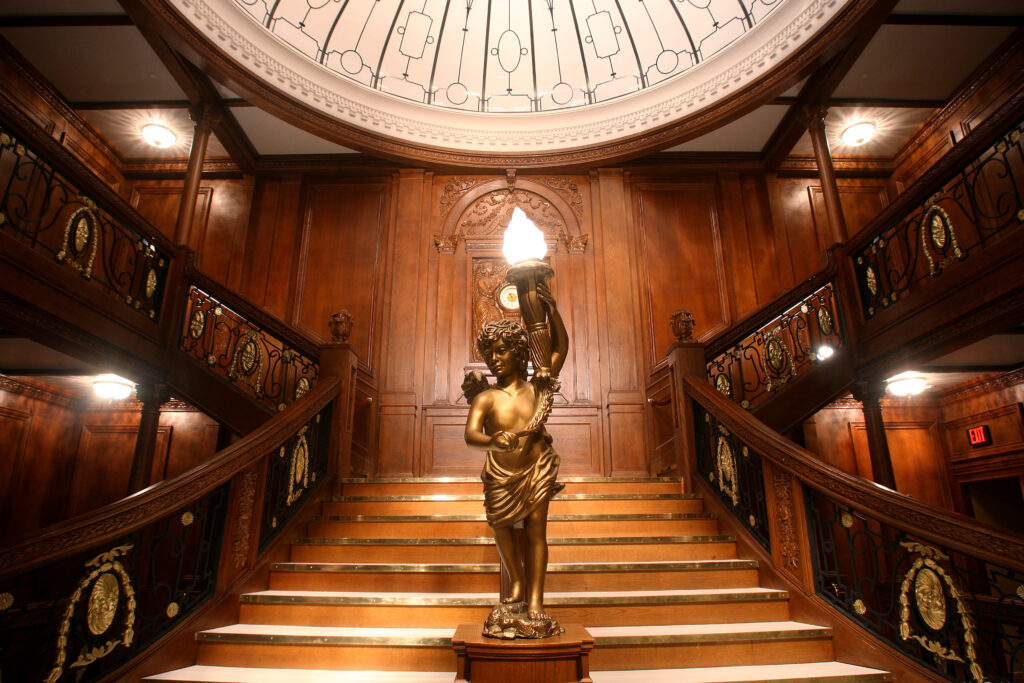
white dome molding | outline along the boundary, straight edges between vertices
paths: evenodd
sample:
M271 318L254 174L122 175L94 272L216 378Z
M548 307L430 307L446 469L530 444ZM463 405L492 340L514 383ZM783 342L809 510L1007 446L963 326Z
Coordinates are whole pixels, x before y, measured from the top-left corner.
M174 20L185 20L189 29L174 36L198 53L210 70L278 115L306 129L352 147L391 156L464 166L519 168L583 164L634 155L688 139L739 116L791 84L824 47L846 31L865 12L851 0L787 0L727 49L675 78L609 102L554 111L511 114L464 112L403 100L344 78L301 54L253 21L233 0L150 0L149 4L170 20L168 8L173 8ZM212 50L219 59L204 59Z

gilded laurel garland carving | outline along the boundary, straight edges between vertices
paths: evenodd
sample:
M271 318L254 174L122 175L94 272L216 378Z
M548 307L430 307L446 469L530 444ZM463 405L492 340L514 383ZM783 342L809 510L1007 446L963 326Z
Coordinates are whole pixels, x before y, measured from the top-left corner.
M61 263L66 262L77 270L87 279L91 277L99 246L97 231L96 204L87 197L81 195L77 198L85 205L73 213L67 222L63 238L62 249L56 254L56 260ZM92 245L88 254L85 253L86 247Z
M960 248L952 221L944 209L936 205L931 205L922 220L920 228L921 248L928 262L929 272L933 275L947 266L955 259L963 259L965 255ZM945 251L948 242L952 245L952 253L948 254L944 259L937 263L934 255L929 247L929 241L937 251Z
M720 427L721 433L718 437L715 453L716 457L716 466L715 473L718 487L724 493L730 497L734 506L739 505L739 486L735 458L728 439L728 433Z
M235 530L235 535L232 545L232 563L235 568L243 568L248 558L250 546L251 524L254 509L255 493L257 475L256 471L247 471L241 475L238 500L238 517Z
M309 459L309 448L306 435L309 426L304 426L298 433L296 442L293 447L290 455L289 486L286 501L289 506L302 496L311 481L311 471Z
M799 554L800 550L798 537L795 526L795 511L793 506L792 493L793 476L787 473L776 473L774 477L774 489L777 513L780 527L780 536L779 549L786 568L795 570L799 568L800 564Z
M457 229L467 236L485 236L500 235L509 221L514 208L518 205L547 237L557 236L566 229L565 223L558 210L542 197L530 191L519 189L510 191L502 189L488 193L477 199L464 213Z
M911 552L919 555L906 573L900 589L900 637L904 640L913 639L938 658L968 664L971 675L976 682L980 683L986 679L977 660L975 627L972 616L962 593L951 576L940 563L948 563L950 558L945 554L930 546L915 542L901 542L901 546ZM963 656L947 644L931 639L926 634L912 633L910 604L912 601L920 618L931 629L937 631L945 625L947 616L946 593L954 601L963 634L960 639L963 650Z
M87 561L84 566L93 570L81 580L69 601L58 633L56 661L45 683L55 683L64 673L68 655L69 631L85 590L90 589L85 618L87 627L92 636L102 637L113 624L119 612L123 614L123 630L104 641L85 645L67 669L82 668L106 656L119 645L130 647L133 641L136 604L134 589L129 574L118 558L125 556L133 549L133 544L126 544L107 551Z

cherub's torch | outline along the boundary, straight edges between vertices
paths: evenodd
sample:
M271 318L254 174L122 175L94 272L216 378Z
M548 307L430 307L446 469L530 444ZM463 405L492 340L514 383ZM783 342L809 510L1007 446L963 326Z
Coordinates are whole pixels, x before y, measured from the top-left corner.
M550 377L552 361L551 337L544 306L537 292L537 285L553 276L553 270L550 265L542 260L547 250L543 234L519 207L515 207L510 221L504 234L503 254L511 265L505 279L516 286L521 315L528 336L531 354L535 368L534 376L538 378Z

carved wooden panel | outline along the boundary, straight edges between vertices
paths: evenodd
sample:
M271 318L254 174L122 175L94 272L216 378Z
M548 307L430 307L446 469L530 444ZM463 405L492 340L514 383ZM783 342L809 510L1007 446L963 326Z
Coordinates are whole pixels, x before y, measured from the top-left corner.
M634 199L638 228L643 245L647 271L646 304L649 325L648 368L661 360L674 338L668 324L671 313L680 307L693 312L695 320L695 337L700 340L706 339L728 326L731 321L729 302L729 283L727 279L714 185L707 183L636 183Z
M518 205L545 235L554 238L566 231L566 223L558 209L548 200L533 192L521 189L510 191L506 189L490 192L475 200L462 215L457 225L457 232L467 237L495 237L500 238L511 217L513 210Z
M933 505L953 510L953 502L948 477L947 461L940 442L934 433L935 423L927 421L900 421L886 418L886 436L893 465L897 488L900 492ZM870 476L870 454L864 422L850 423L852 441L862 475Z
M126 494L138 428L137 424L122 425L85 422L81 426L78 448L75 456L67 514L69 517L89 511L123 498ZM160 425L158 429L154 461L166 461L171 429Z
M377 300L375 295L381 274L384 240L387 224L387 185L380 183L350 182L315 183L306 189L300 251L296 264L296 282L293 321L316 338L326 341L330 338L327 326L330 314L342 308L348 309L357 320L350 340L363 364L373 364L373 320Z
M0 448L4 449L0 460L0 511L6 511L9 515L12 511L4 504L10 501L12 494L18 487L18 475L24 464L26 445L31 427L32 413L0 406Z
M522 321L518 308L509 305L508 293L515 290L504 280L509 266L505 258L475 257L473 261L473 282L472 286L473 306L473 320L470 343L474 360L482 362L483 358L476 347L475 341L479 331L484 325L504 319ZM506 296L503 301L502 297L503 291Z

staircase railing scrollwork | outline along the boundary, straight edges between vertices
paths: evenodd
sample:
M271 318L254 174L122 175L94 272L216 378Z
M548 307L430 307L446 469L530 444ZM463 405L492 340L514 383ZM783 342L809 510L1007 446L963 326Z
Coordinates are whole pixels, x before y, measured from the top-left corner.
M856 275L862 315L866 321L923 286L927 281L943 275L1024 223L1024 121L1020 117L1024 94L1019 93L976 128L868 225L845 249Z
M834 267L830 266L798 287L786 293L753 315L741 321L707 347L707 376L712 385L724 395L731 398L745 408L750 408L770 397L782 387L826 358L825 353L833 353L845 344L839 318L834 279Z
M279 514L278 532L327 477L330 418L340 391L338 379L326 377L301 400L207 462L174 479L165 481L130 497L0 549L0 661L4 680L86 683L117 675L134 658L153 648L179 624L197 612L243 572L252 567L267 546L262 520Z
M161 316L169 266L177 250L107 187L82 179L91 176L75 159L48 138L32 140L0 122L0 233L13 237L16 242L75 272L90 287L99 288L142 317L157 321Z
M680 418L691 423L694 455L691 474L704 481L737 520L735 528L745 530L793 582L845 615L850 621L935 676L955 681L1011 681L1024 663L1024 544L1012 535L895 492L832 467L786 439L707 385L700 375L690 374L679 385L692 405Z
M185 274L189 283L184 308L184 324L178 344L182 351L221 379L240 389L258 401L277 410L283 410L287 405L300 398L312 388L318 377L319 349L309 340L239 296L228 291L192 269Z

